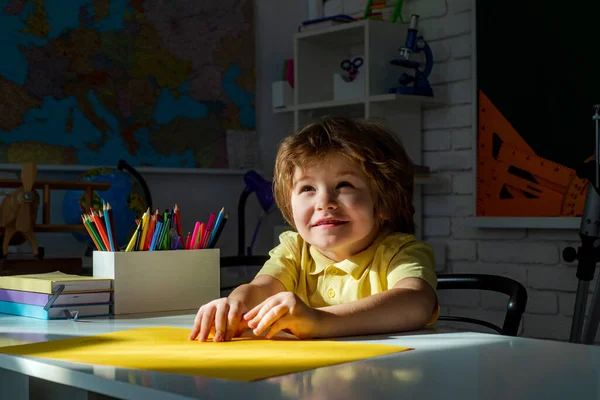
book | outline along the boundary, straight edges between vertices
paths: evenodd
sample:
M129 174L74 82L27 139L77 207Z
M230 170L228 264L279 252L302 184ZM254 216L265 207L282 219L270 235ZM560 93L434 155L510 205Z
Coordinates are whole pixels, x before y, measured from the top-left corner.
M107 291L105 292L95 292L73 293L60 294L54 302L54 306L62 305L85 304L109 303L111 292ZM4 301L41 306L45 306L53 295L49 294L14 290L0 289L0 301Z
M68 305L48 308L47 312L42 306L3 301L0 301L0 313L7 314L29 317L47 320L52 319L64 319L71 318L76 314L78 319L80 317L103 316L109 315L110 309L110 304L78 305Z
M302 32L310 30L323 28L356 21L356 19L347 15L340 14L338 15L320 18L312 20L303 21L299 27L297 31Z
M108 278L97 278L77 275L67 274L57 271L51 273L4 276L0 276L0 289L4 289L53 294L60 285L64 285L63 293L70 293L88 291L99 291L112 289L112 279Z

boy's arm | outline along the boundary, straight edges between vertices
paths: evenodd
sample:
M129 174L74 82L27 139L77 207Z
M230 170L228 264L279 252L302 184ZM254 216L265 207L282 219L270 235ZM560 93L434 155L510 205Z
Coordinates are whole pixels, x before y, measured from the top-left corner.
M400 281L391 289L353 302L320 308L322 320L316 336L323 337L332 337L397 332L421 329L428 323L436 304L436 296L432 287L424 280L417 278L405 278Z
M278 280L268 275L259 275L248 284L240 285L229 294L228 298L240 301L243 304L249 309L251 309L262 301L275 294L285 291L284 285Z

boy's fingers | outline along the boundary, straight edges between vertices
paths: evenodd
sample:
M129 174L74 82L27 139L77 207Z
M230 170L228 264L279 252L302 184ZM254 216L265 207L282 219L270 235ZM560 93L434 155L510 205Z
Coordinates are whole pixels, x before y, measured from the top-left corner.
M204 310L201 320L200 332L198 340L201 341L206 341L213 322L215 311L215 307L210 307L206 310Z
M265 313L256 327L253 331L255 335L260 335L270 326L275 323L281 318L287 314L288 310L287 306L283 305L284 304L280 304L272 308L271 308L269 312Z
M225 335L225 341L229 341L234 335L237 329L237 327L240 321L241 314L241 310L239 305L235 304L231 306L227 315L227 327Z
M265 300L246 313L245 314L243 317L246 321L248 321L256 316L256 315L259 311L264 305L268 299L266 300Z
M222 341L225 337L227 326L227 322L229 307L227 304L221 304L217 306L216 313L214 320L215 326L215 335L213 341L217 342Z
M288 328L287 320L288 320L285 315L270 326L269 330L265 336L266 339L271 339L278 333L284 329Z
M198 312L194 320L194 322L191 333L189 337L190 340L195 340L198 335L200 331L202 314L203 312L202 307Z

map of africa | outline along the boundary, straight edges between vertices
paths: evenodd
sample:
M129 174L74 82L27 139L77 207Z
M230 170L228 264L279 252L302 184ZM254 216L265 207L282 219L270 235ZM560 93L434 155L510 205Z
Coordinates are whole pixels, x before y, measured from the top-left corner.
M135 166L191 168L227 168L226 130L253 130L255 126L254 92L255 88L253 0L0 0L0 163L19 163L30 160L40 164L84 165L116 165L121 158Z

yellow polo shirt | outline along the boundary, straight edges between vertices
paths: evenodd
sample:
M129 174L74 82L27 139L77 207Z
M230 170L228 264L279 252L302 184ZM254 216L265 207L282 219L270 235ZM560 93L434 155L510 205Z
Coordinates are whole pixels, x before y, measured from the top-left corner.
M369 248L345 260L336 262L321 254L316 248L305 242L297 232L289 231L280 234L280 244L269 252L270 258L257 275L269 275L280 281L287 291L293 292L309 306L316 308L351 302L390 289L402 279L411 277L423 279L436 291L437 279L434 268L435 264L433 251L429 245L416 239L413 235L398 233L382 232ZM428 324L435 322L440 312L437 305Z

